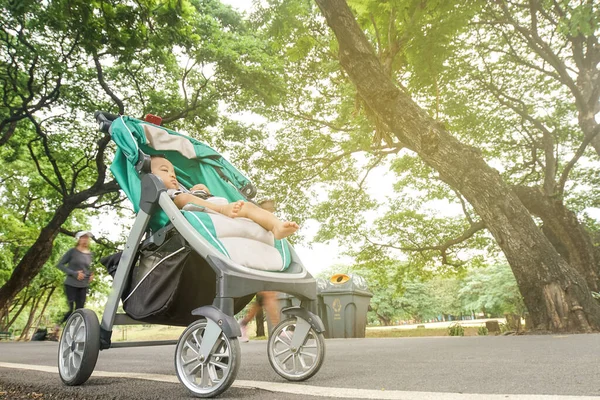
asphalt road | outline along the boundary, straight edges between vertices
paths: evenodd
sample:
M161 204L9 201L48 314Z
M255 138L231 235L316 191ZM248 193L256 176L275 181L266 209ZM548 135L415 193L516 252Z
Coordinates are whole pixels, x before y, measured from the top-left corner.
M293 384L285 381L272 370L266 356L266 341L254 341L242 344L242 362L236 383L219 398L252 399L256 398L297 399L313 396L320 398L477 399L549 399L570 396L600 396L600 335L557 335L527 336L354 339L326 339L327 352L324 365L317 375L305 382ZM188 397L185 387L177 382L173 362L174 346L109 349L100 353L94 374L84 386L74 388L62 386L56 372L57 342L4 343L0 342L0 396L15 387L43 393L53 393L52 398L118 399L175 399ZM144 374L142 379L135 379L125 374ZM26 364L35 370L24 370Z

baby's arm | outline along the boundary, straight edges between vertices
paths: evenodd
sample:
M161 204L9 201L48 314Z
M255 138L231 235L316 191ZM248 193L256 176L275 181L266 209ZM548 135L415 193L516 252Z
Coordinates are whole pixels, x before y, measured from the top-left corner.
M181 209L190 203L207 208L211 210L222 214L229 217L233 218L237 217L240 210L244 204L242 200L231 203L225 204L216 204L205 200L188 193L182 193L175 196L173 200L179 209Z
M188 193L181 193L176 195L173 200L179 209L181 209L186 205L190 203L204 207L220 213L223 206L212 203L198 197L192 194Z
M228 217L233 218L237 217L240 211L244 204L244 202L240 200L236 201L232 203L224 204L216 204L212 202L204 200L189 193L181 193L174 197L173 201L178 208L181 209L187 204L191 203L208 209L222 214Z

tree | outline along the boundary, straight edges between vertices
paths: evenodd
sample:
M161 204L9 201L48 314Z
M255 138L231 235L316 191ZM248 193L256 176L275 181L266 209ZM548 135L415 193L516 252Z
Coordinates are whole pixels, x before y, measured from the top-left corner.
M389 77L345 2L316 0L339 44L339 60L357 89L361 98L401 144L417 154L430 167L436 171L447 185L458 192L468 201L494 238L509 262L517 281L535 328L559 330L573 328L587 330L600 328L600 306L593 300L588 286L579 272L571 268L539 230L528 212L519 199L501 178L499 174L484 161L480 151L473 147L465 145L449 134L443 126L434 120L410 99L407 93L396 85Z
M489 313L496 316L500 316L506 313L511 313L521 315L524 313L524 305L512 272L509 265L495 264L485 268L477 269L470 271L465 278L461 288L456 292L457 296L462 302L465 310L481 311L485 314Z
M118 185L107 175L107 163L113 152L109 136L96 131L92 116L96 109L141 116L149 112L161 115L172 128L205 133L227 123L219 119L218 106L220 102L241 108L272 102L275 97L277 61L271 59L264 43L248 30L238 14L217 1L189 1L167 2L150 0L131 3L54 0L47 2L0 2L1 40L3 48L0 58L1 101L0 118L0 150L7 174L3 178L3 189L20 194L11 211L26 210L20 225L25 227L22 234L4 225L3 237L19 243L19 251L15 253L9 276L0 289L0 320L17 294L30 283L50 257L54 240L60 232L70 234L85 221L85 217L104 207L118 207L123 200L118 191ZM263 62L267 67L257 68Z
M409 91L420 105L463 143L479 149L485 160L500 168L502 178L516 193L537 222L543 219L543 231L557 250L586 280L590 289L596 288L598 267L587 229L595 227L586 220L586 227L580 223L584 208L596 205L597 175L585 149L587 137L579 126L576 102L570 94L573 87L568 80L552 80L554 64L547 62L548 50L554 50L554 59L563 62L578 82L595 85L588 77L597 76L595 44L597 27L593 5L573 2L537 3L531 8L525 3L511 9L512 21L505 14L504 2L471 2L458 8L454 2L407 1L350 1L357 19L376 50L376 57L392 80ZM294 118L289 123L301 131L294 140L292 127L281 131L287 148L293 147L294 160L282 161L284 171L310 190L309 181L319 181L313 192L330 196L310 215L305 206L299 211L325 222L317 240L338 239L346 245L349 253L370 252L373 246L384 247L391 259L408 257L413 267L426 275L480 265L487 251L493 257L497 247L474 209L460 192L444 183L437 171L404 147L358 93L348 87L345 73L335 68L338 48L306 2L280 2L272 0L269 8L259 11L260 20L274 38L282 55L292 60L286 65L292 94L275 114ZM395 189L406 188L397 198L374 201L364 194L370 172L390 158ZM433 200L464 211L464 217L432 216L428 207ZM514 28L515 21L536 21L528 35L548 44L537 48ZM364 211L384 212L389 210L370 227ZM580 68L573 68L573 58L588 59ZM359 167L353 158L358 153L367 159ZM574 45L580 34L587 39L584 47ZM536 53L541 47L547 51L542 54ZM292 194L296 205L297 194Z
M278 106L267 109L267 115L283 126L275 135L276 147L255 160L262 170L271 170L277 173L257 177L262 187L269 188L287 212L299 221L314 217L322 223L315 241L339 240L350 254L356 256L361 253L373 254L372 247L384 247L388 254L378 253L378 260L408 259L414 270L426 275L431 274L434 268L451 271L481 264L481 254L465 263L460 257L468 247L490 248L491 238L483 233L483 224L473 220L471 214L461 218L445 216L430 218L431 211L423 207L428 201L449 198L449 202L460 205L468 212L464 199L456 197L429 167L408 154L401 143L391 141L383 124L368 121L373 115L357 93L338 63L336 42L310 2L303 1L293 2L272 0L254 16L256 29L271 38L275 48L285 62L284 69L287 79L287 95ZM422 2L406 2L406 12L390 12L388 3L352 2L369 8L364 14L365 21L378 20L372 40L377 40L379 57L389 57L391 53L402 58L391 63L394 76L401 77L407 59L413 60L423 45L429 45L429 37L411 45L412 52L387 51L386 42L396 38L395 33L384 31L393 27L390 14L403 22L410 19L409 31L398 35L413 40L412 35L428 28L436 30L432 36L446 38L456 23L447 23L450 27L440 28L438 4L427 4L428 11L437 12L433 17L419 9ZM399 194L396 199L386 198L378 187L382 182L373 183L372 176L386 167L400 178L387 173L387 180L398 179L393 186L396 190L409 184L411 179L419 181L416 195ZM431 63L429 59L409 71L411 77ZM421 18L410 17L414 7ZM445 5L442 9L462 10L464 9ZM369 196L373 191L380 192L378 197ZM384 17L375 12L379 6ZM372 32L371 26L367 24L365 31Z
M430 289L435 301L437 314L442 314L443 319L447 315L452 315L456 316L465 314L465 312L470 315L470 308L465 307L458 294L463 283L461 279L455 276L451 276L447 277L436 277L430 281Z
M442 106L450 125L465 139L470 135L470 143L487 147L488 157L502 160L504 177L530 212L542 221L544 233L568 262L583 275L592 290L597 290L600 268L587 229L578 219L584 205L581 192L588 191L594 180L586 177L595 167L591 166L597 157L599 124L592 118L600 109L597 96L600 92L598 64L600 57L597 47L598 20L591 2L518 2L496 1L478 11L465 37L458 40L457 49L445 63L451 67L439 75L445 83ZM477 138L467 133L478 130L488 133ZM485 120L475 121L473 116L485 114ZM461 111L461 104L467 105L471 112Z
M439 311L436 307L435 298L428 285L422 282L415 281L417 282L408 282L404 284L404 292L399 300L400 308L405 317L415 320L415 322L419 323L426 319L434 318Z

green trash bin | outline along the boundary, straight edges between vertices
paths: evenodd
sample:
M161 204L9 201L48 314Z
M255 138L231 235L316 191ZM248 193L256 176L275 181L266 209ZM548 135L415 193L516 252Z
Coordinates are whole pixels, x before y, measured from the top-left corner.
M323 310L324 314L322 318L326 328L325 337L330 338L364 338L366 329L368 309L372 293L368 291L366 281L362 277L352 274L336 274L329 279L325 288L321 289L321 294L323 301Z

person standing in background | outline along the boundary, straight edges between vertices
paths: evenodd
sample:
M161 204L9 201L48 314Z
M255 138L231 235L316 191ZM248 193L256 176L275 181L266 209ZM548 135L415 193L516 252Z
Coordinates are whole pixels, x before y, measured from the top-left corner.
M93 278L93 274L90 269L93 255L89 248L89 243L92 233L88 231L81 231L76 233L75 238L77 242L76 246L68 250L58 262L57 267L67 275L64 284L69 310L62 319L61 324L65 323L75 309L84 308L89 285Z

